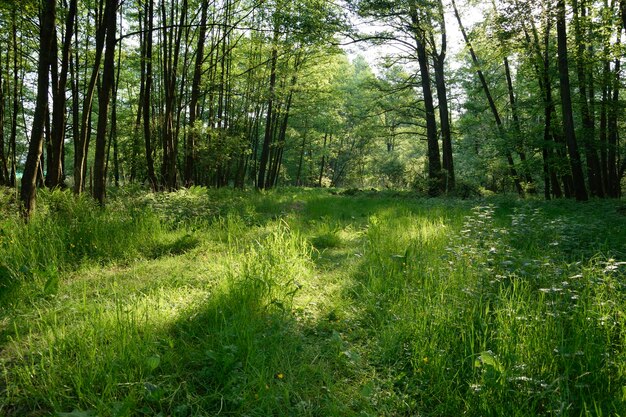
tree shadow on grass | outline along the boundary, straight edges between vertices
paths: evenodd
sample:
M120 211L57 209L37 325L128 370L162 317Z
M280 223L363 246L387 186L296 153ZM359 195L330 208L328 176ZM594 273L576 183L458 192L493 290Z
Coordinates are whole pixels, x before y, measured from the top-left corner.
M201 242L200 238L191 234L184 234L173 239L156 243L149 249L148 258L155 259L165 256L172 256L181 255L199 246Z

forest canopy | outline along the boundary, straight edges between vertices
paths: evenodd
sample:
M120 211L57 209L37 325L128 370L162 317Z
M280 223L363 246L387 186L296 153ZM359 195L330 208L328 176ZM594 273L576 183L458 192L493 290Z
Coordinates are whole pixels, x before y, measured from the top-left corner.
M465 196L505 192L554 198L620 197L625 173L622 86L623 29L626 23L626 0L500 0L496 1L434 0L265 1L253 0L32 0L0 2L0 183L19 191L25 214L33 211L37 187L71 188L77 195L87 191L104 206L107 187L136 183L158 192L194 185L269 188L284 185L331 187L409 188L433 196L445 194Z

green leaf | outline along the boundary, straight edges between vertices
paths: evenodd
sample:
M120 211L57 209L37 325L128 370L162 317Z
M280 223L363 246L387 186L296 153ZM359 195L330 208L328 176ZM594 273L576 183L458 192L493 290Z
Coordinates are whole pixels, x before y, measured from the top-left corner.
M479 357L475 362L475 367L481 367L483 366L492 368L501 374L504 370L503 366L491 351L486 351L481 353Z
M147 367L149 371L153 371L159 367L160 363L160 356L156 355L155 355L147 358L146 358L145 362L145 366Z

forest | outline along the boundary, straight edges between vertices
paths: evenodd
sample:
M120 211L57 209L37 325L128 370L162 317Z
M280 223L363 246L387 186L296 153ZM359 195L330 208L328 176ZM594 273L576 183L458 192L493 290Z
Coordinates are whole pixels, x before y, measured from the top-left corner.
M170 191L191 185L267 189L277 186L300 186L413 189L431 196L513 192L555 198L619 198L626 166L619 132L623 124L620 98L622 35L626 21L626 6L616 1L505 1L464 3L423 0L413 2L364 0L339 3L323 1L119 1L3 2L0 10L2 21L0 60L0 183L14 188L20 183L20 197L27 216L35 204L36 188L87 190L103 206L108 187L139 183L156 191ZM463 17L480 9L483 18L469 26ZM348 45L361 46L361 55L347 54ZM451 57L447 47L451 41L462 44ZM386 50L375 61L367 50Z
M626 185L624 75L626 0L18 0L0 0L0 415L9 417L254 416L626 416L626 206L621 195Z

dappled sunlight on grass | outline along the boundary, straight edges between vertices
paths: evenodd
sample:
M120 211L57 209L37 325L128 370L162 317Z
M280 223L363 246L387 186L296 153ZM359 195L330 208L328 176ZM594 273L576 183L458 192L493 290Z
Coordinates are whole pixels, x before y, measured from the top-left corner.
M124 243L136 251L132 257L104 259L92 251L77 264L65 264L52 279L17 288L18 302L2 307L0 334L0 414L12 417L76 410L103 416L317 415L502 415L523 416L624 414L626 378L626 290L626 239L622 233L626 220L607 202L588 203L579 213L575 203L552 202L419 200L377 195L336 196L321 190L292 190L251 193L196 188L173 196L136 196L150 220L173 217L174 221L157 221L163 228L150 234L140 228L154 223L137 223L135 237L152 236L144 247L130 239ZM606 212L605 220L591 214L596 210ZM106 221L116 221L112 212Z

